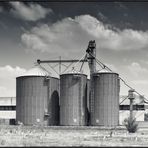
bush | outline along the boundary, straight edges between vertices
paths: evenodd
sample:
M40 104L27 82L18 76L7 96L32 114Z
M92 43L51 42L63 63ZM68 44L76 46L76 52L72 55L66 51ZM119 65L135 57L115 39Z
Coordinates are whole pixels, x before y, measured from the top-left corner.
M126 127L129 133L135 133L136 132L138 128L138 124L136 122L136 118L132 119L130 117L124 120L124 124Z

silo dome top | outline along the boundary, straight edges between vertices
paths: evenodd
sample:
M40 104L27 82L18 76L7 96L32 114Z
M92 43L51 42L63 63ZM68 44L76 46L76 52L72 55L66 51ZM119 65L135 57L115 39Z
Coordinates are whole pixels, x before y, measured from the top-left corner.
M99 73L113 73L117 74L118 73L114 72L108 70L104 68L105 69L102 69L96 72Z
M51 72L50 74L45 68L38 64L39 65L36 65L25 73L24 74L19 76L19 77L24 76L51 76Z
M113 72L106 70L108 69L102 69L97 72L102 73L111 73Z
M74 74L75 76L75 74L79 75L83 74L82 75L87 75L82 73L84 72L81 71L81 72L77 70L73 67L72 69L68 71L61 74L62 75L69 75L67 74L71 75Z

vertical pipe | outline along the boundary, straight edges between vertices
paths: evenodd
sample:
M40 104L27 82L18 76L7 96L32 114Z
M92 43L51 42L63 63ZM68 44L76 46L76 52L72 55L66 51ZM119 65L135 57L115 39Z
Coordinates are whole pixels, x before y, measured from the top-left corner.
M92 115L94 111L93 109L94 109L93 105L94 107L94 84L93 77L93 73L96 72L96 59L95 61L96 54L96 45L95 41L89 41L89 43L88 47L86 51L87 52L87 56L90 72L90 96L89 100L90 104L89 102L90 108L89 106L90 110L90 124L92 119Z
M131 88L128 92L128 94L130 102L130 120L133 120L133 106L134 94L133 95L134 90L132 89Z
M130 119L133 120L133 99L135 98L129 98L130 100Z

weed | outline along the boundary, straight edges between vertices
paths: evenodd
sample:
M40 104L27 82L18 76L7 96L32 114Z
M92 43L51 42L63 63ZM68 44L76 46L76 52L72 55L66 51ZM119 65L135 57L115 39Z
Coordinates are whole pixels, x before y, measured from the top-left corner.
M135 133L136 132L138 128L138 124L136 122L136 118L133 119L129 117L128 118L124 120L124 124L126 127L129 133Z

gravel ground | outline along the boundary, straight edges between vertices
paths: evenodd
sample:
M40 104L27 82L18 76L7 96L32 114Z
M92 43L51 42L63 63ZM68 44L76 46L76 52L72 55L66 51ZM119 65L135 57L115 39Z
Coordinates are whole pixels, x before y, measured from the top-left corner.
M46 146L50 147L55 146L92 146L90 147L97 146L108 146L112 147L116 146L120 147L121 146L148 146L148 130L147 128L143 129L141 128L135 133L128 133L124 127L119 127L115 129L109 129L111 128L106 129L103 127L68 127L62 126L42 127L20 126L0 126L0 146L7 146L11 147L18 146L24 146L22 147L29 146Z

